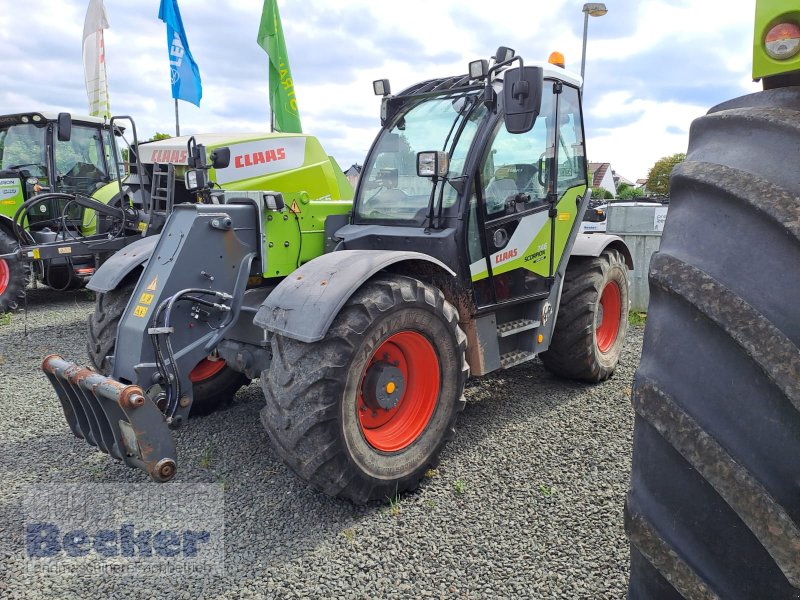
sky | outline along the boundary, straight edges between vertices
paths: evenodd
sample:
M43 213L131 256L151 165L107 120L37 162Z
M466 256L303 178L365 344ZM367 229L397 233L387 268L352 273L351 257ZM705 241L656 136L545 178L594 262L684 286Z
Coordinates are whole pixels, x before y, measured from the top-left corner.
M379 128L380 99L372 94L372 80L388 77L395 92L424 79L465 73L470 61L491 56L499 45L513 47L526 61L545 61L554 49L565 54L568 69L580 73L583 25L582 0L509 0L501 5L474 0L406 0L392 3L385 0L278 0L304 133L315 135L345 170L353 163L362 163ZM761 89L751 78L754 0L607 0L608 14L589 18L584 105L588 157L591 162L610 162L616 173L633 181L644 177L658 158L686 150L690 123L718 102ZM180 133L259 132L269 131L267 56L256 43L262 0L178 0L190 48L200 70L204 89L200 107L180 101ZM88 112L81 53L83 22L89 0L27 0L21 17L15 0L0 0L0 113L42 110ZM111 112L134 116L140 138L145 139L157 132L175 133L174 106L171 94L165 24L158 20L158 0L104 0L111 29L104 32Z

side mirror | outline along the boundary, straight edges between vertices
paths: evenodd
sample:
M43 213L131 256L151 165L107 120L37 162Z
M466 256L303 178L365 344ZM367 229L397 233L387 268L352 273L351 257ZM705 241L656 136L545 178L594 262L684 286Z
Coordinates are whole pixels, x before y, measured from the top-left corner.
M508 132L513 134L526 133L532 129L540 112L543 90L543 67L528 67L510 69L505 72L503 93L504 95L505 125Z
M280 192L267 192L263 194L263 199L266 210L276 211L280 211L284 210L286 205L283 197Z
M210 159L211 157L212 167L216 169L223 169L228 167L230 163L230 151L229 147L221 147L211 152Z
M447 153L442 151L424 151L417 154L417 175L421 177L442 178L446 176L449 170L449 157Z
M57 141L66 142L71 139L71 126L72 128L71 115L68 113L62 112L58 114L57 121Z

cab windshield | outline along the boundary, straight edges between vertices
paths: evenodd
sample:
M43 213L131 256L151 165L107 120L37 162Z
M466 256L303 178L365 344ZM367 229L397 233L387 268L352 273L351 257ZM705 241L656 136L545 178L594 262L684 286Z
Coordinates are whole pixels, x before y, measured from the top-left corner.
M19 169L27 172L28 176L43 178L47 177L47 170L45 156L45 150L46 144L45 139L46 127L37 126L31 123L7 126L0 128L0 171L6 171L14 169Z
M422 151L446 151L451 159L447 180L463 176L468 152L486 109L474 93L423 100L398 118L391 129L383 130L366 164L356 200L356 215L361 220L388 221L403 221L421 225L427 217L432 194L436 204L441 196L444 215L456 204L458 195L455 189L444 181L439 181L435 191L432 178L418 177L416 167L416 154Z
M95 190L110 181L107 166L104 146L101 136L102 132L100 128L73 125L70 140L66 141L57 141L55 148L55 164L59 182L58 189L63 192L78 192L91 196Z

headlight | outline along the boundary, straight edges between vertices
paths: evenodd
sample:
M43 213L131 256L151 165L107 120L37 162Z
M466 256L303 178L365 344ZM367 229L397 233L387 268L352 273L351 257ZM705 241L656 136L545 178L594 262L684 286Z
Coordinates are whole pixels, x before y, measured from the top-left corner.
M188 191L193 191L198 189L198 174L196 170L188 170L185 175L185 186Z
M445 177L449 170L449 157L447 153L440 151L428 151L417 153L417 174L421 177Z

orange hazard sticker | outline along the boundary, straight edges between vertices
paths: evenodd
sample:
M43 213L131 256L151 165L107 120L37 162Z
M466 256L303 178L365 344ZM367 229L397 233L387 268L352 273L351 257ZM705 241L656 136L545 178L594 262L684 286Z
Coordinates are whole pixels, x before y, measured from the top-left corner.
M298 204L296 200L293 200L293 201L290 207L290 211L296 214L300 214L302 212L301 211Z
M148 291L156 291L157 289L158 280L158 276L155 276L146 289Z

